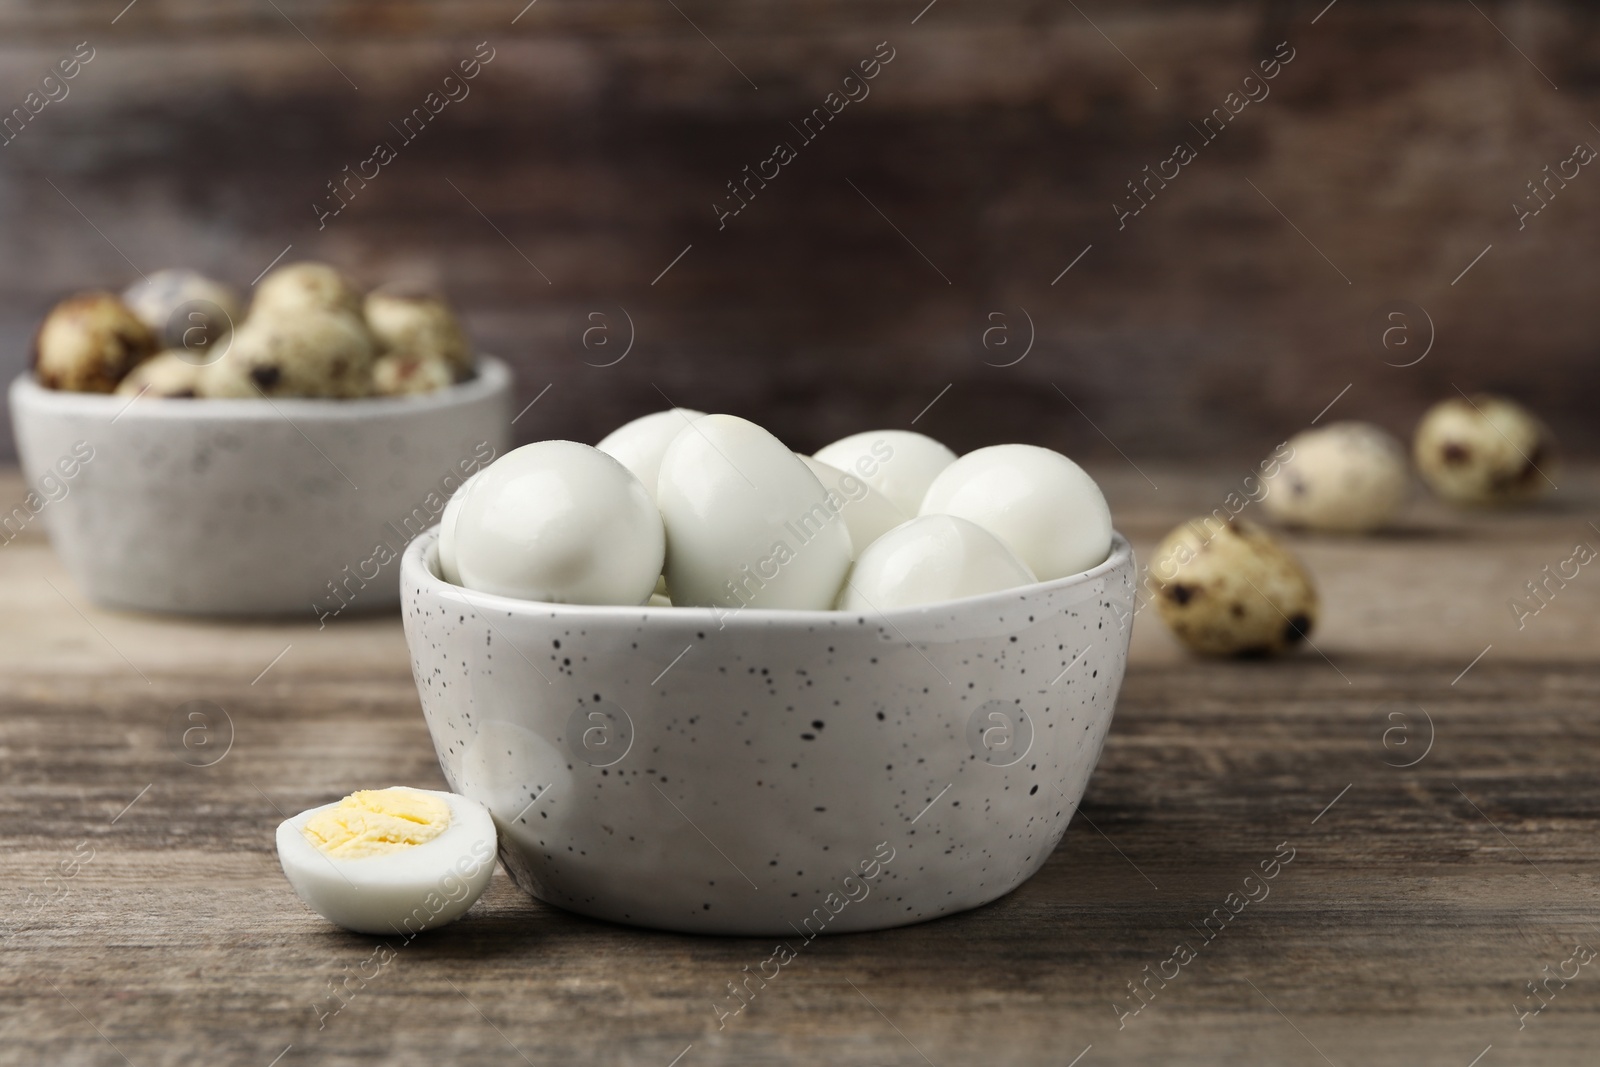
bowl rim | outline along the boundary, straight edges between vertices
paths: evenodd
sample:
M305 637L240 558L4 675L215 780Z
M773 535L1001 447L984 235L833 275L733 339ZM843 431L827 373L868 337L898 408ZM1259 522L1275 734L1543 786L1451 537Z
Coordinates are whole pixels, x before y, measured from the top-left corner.
M715 625L720 629L745 618L752 624L816 624L820 621L862 617L891 620L921 618L950 606L979 610L989 606L1016 602L1020 596L1043 595L1096 581L1127 565L1131 570L1135 559L1130 541L1113 528L1109 556L1095 567L1056 579L953 600L868 612L832 609L819 610L631 605L586 605L533 601L466 589L439 578L434 569L439 528L437 524L413 538L402 555L400 574L402 609L404 613L414 575L419 593L455 596L474 608L501 611L506 616L636 621L642 616Z
M393 397L323 398L299 397L267 398L149 398L150 404L137 403L142 397L48 389L36 380L31 368L25 369L11 382L8 392L11 403L54 414L105 418L109 421L203 421L207 419L249 423L290 419L318 419L331 422L390 414L413 414L471 403L510 390L513 378L509 365L497 357L481 353L476 358L476 374L471 378L425 395Z

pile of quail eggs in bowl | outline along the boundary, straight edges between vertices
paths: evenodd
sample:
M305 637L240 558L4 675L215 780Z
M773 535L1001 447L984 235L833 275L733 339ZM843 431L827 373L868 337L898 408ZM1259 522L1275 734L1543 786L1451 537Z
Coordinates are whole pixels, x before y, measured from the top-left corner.
M544 902L610 921L697 934L816 933L889 928L975 907L1008 893L1042 866L1075 812L1109 730L1128 650L1135 567L1098 486L1075 462L1049 449L1012 443L961 455L914 431L869 430L802 457L762 427L736 416L672 409L628 423L595 446L544 440L512 451L475 475L454 494L436 529L412 541L401 564L402 616L425 719L449 789L492 814L500 860L516 885Z
M399 600L398 560L408 539L437 523L449 492L510 445L511 371L501 360L477 353L446 299L420 290L383 287L368 292L331 265L307 262L274 267L255 283L248 311L229 286L191 270L156 270L121 293L84 291L60 301L45 317L34 340L32 368L12 381L8 397L21 468L32 488L23 519L38 517L79 589L99 604L117 608L210 616L316 616L392 609Z
M438 294L408 285L386 285L365 293L338 269L319 262L297 262L271 270L258 280L246 317L238 292L224 283L189 269L162 269L145 276L120 293L83 291L58 302L45 317L34 339L32 356L34 377L43 389L157 399L324 398L407 397L431 392L474 377L474 354L451 306Z
M804 458L758 425L735 416L672 408L628 423L594 446L548 440L516 449L471 478L450 502L439 527L439 575L469 590L533 601L570 604L702 607L730 611L752 608L885 611L995 592L1084 572L1106 560L1112 541L1111 515L1099 487L1075 462L1052 450L1025 444L994 445L960 457L934 439L909 431L874 431L850 436Z

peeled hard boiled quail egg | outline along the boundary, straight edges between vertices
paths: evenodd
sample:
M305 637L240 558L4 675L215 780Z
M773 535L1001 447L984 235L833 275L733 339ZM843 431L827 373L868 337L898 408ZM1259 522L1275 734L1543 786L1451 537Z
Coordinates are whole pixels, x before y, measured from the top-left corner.
M865 549L890 530L906 521L910 518L880 493L855 475L801 454L800 458L828 491L831 505L844 518L851 537L854 558L858 558Z
M588 445L556 440L526 445L512 451L475 475L456 518L452 545L462 585L469 589L537 601L598 605L641 605L650 597L662 568L665 547L661 518L642 484L616 460Z
M1042 582L1085 571L1104 562L1110 551L1112 528L1109 508L1096 482L1073 461L1049 449L1023 444L989 446L967 454L938 474L922 502L920 514L950 514L970 520L1003 540Z
M907 516L916 516L924 495L936 476L956 460L956 454L946 446L922 434L899 430L878 430L854 434L835 442L816 452L814 458L842 471L854 473L883 495Z
M329 921L358 933L408 935L450 923L465 914L484 892L492 876L496 854L496 828L488 810L476 801L446 792L396 787L355 792L338 802L307 810L279 824L275 838L284 874L303 901Z
M1278 479L1260 503L1270 516L1286 524L1332 531L1357 532L1379 528L1394 518L1406 501L1410 479L1402 444L1378 427L1358 422L1339 422L1301 432L1289 440L1290 458L1282 460Z
M1265 655L1280 652L1304 640L1316 623L1319 601L1309 575L1287 549L1261 527L1237 518L1225 524L1208 515L1192 520L1171 532L1157 548L1148 572L1156 581L1158 611L1176 636L1192 650L1210 655Z
M440 529L437 544L437 553L440 576L446 581L456 585L462 584L456 560L455 535L460 513L469 489L481 474L481 470L471 476L453 493L442 512L439 525Z
M1459 397L1443 400L1427 411L1417 428L1412 450L1420 475L1439 496L1453 503L1471 505L1508 504L1533 500L1551 489L1557 458L1554 438L1548 428L1525 408L1511 400L1488 394L1479 394L1471 398Z
M656 497L658 476L662 457L675 437L690 426L694 419L704 417L705 413L685 408L674 408L637 418L614 430L599 442L596 447L614 458L633 473L645 487L653 501Z
M784 608L820 610L831 608L850 563L852 546L846 523L830 504L828 493L803 462L774 436L750 421L728 415L707 415L673 439L660 463L657 500L667 537L665 579L675 606Z
M849 611L880 611L951 600L1032 584L1037 580L1029 568L997 537L970 521L950 515L927 515L909 521L878 538L859 556L838 599L838 608Z

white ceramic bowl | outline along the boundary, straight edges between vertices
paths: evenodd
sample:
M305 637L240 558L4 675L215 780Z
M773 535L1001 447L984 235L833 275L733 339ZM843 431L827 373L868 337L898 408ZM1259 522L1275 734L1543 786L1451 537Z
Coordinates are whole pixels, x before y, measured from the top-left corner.
M465 475L507 450L512 377L503 362L484 356L474 379L420 398L322 399L145 399L45 390L27 372L12 383L8 396L22 470L37 495L37 515L78 586L98 603L113 607L210 615L303 615L323 617L394 606L399 600L398 558L408 540L436 523L444 502Z
M437 577L436 532L414 540L402 562L403 620L428 727L451 788L485 804L497 819L501 859L515 882L540 900L606 920L689 932L790 937L893 927L975 907L1006 894L1038 870L1059 840L1085 788L1110 726L1130 640L1135 571L1131 547L1117 534L1109 560L1088 572L1029 587L876 616L845 612L577 606L529 602L463 590Z

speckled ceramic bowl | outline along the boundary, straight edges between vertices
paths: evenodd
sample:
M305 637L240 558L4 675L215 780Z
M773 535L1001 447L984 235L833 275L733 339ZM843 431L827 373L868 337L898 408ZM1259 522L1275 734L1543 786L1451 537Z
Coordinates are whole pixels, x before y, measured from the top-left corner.
M34 493L6 529L41 521L77 585L99 604L115 607L209 615L302 615L322 618L393 606L399 601L398 558L408 540L435 523L450 493L469 475L508 447L511 376L504 363L484 356L473 380L418 398L229 400L155 399L54 391L40 387L27 373L11 383L9 401L22 467Z
M489 806L499 827L501 860L516 883L540 900L606 920L689 932L792 937L893 927L980 906L1009 892L1040 868L1068 826L1109 730L1131 633L1135 569L1130 545L1118 534L1109 560L1088 572L1035 586L889 614L551 605L465 591L437 577L436 531L414 541L402 561L403 620L427 723L450 787Z

